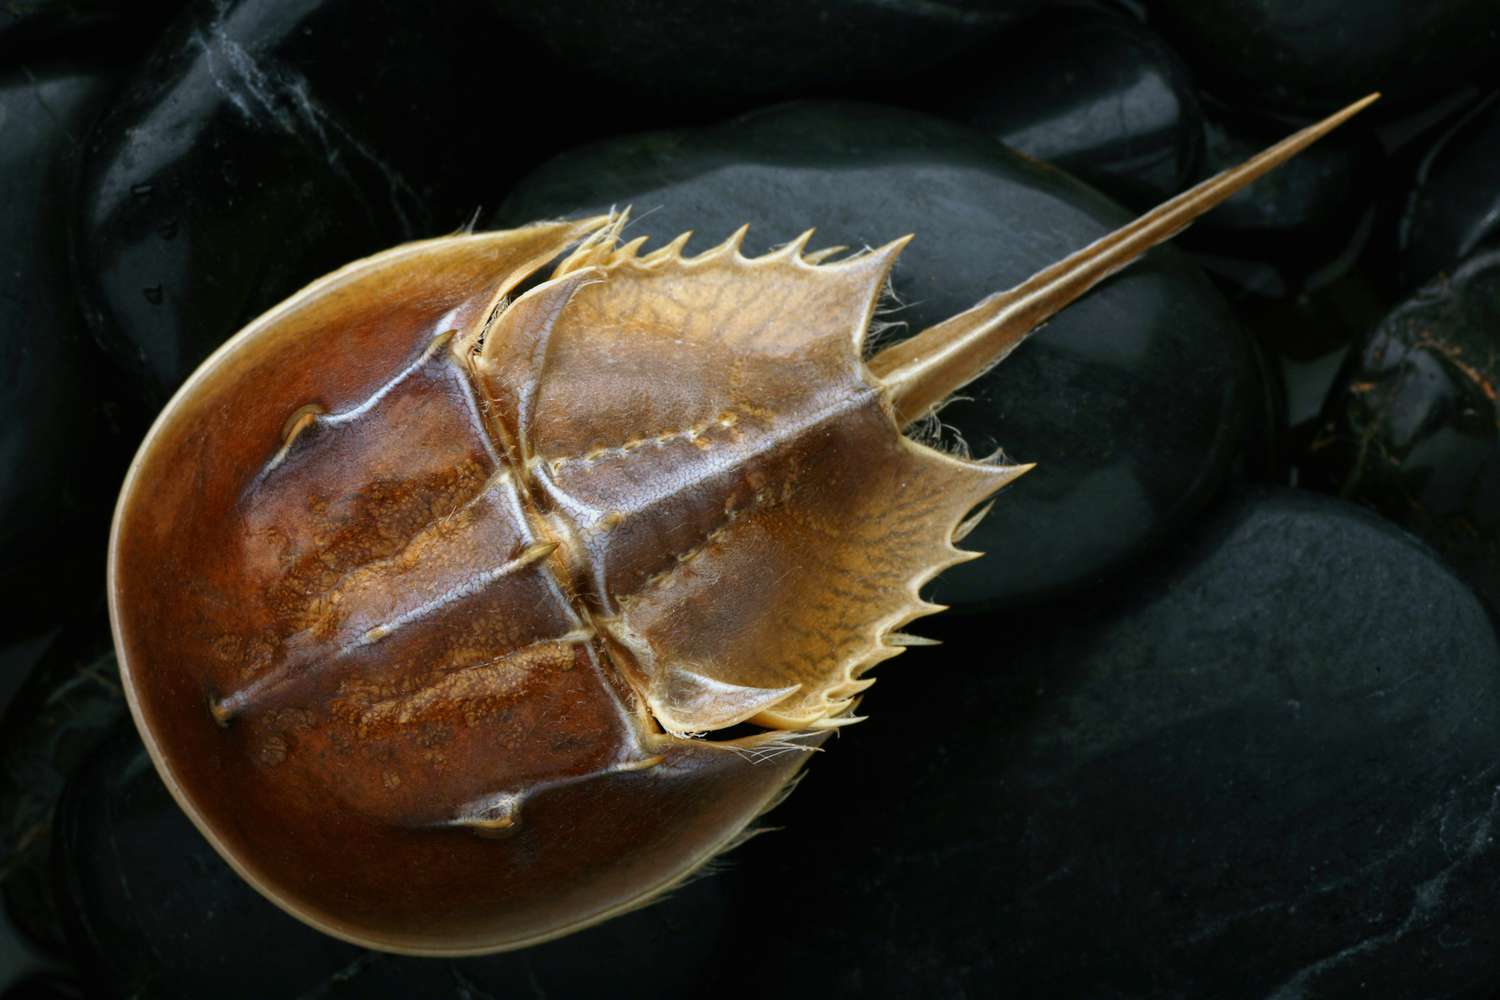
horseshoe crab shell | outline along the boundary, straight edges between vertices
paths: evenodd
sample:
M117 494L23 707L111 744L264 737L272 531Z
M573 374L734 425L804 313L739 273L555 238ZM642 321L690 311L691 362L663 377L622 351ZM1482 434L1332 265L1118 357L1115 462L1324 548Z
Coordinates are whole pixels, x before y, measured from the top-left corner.
M918 595L933 574L972 555L957 548L975 508L1027 468L959 459L912 442L900 430L1003 356L1049 314L1363 107L1364 101L1176 199L1014 288L864 362L862 340L902 242L840 259L806 251L811 232L766 257L744 258L738 234L700 256L683 255L686 236L646 254L639 241L618 245L623 216L551 223L401 246L328 275L251 323L204 364L158 418L126 478L112 535L109 586L117 649L130 707L167 786L215 847L258 889L298 917L334 935L384 950L455 954L514 948L558 936L647 902L729 847L787 791L810 751L852 715L870 667L918 642L899 629L935 608Z

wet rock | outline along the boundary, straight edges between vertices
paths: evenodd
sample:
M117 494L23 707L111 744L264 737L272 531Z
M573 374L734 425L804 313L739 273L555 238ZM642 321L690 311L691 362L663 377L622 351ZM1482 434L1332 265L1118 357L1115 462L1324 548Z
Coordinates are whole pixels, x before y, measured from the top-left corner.
M1056 595L1124 567L1192 519L1218 490L1247 439L1263 424L1262 393L1250 347L1215 291L1179 253L1165 247L1069 309L941 414L978 455L1003 447L1015 459L1040 461L969 539L970 546L994 555L950 570L937 585L938 600L967 605L1015 605ZM777 107L705 130L624 137L563 155L523 181L490 222L498 227L632 203L637 217L627 235L652 235L657 245L690 228L698 234L689 249L705 249L748 221L747 253L759 253L817 225L813 246L878 244L916 232L893 276L895 296L904 306L886 316L918 331L1025 277L1127 220L1130 214L1063 174L1012 154L984 135L922 115L864 105L807 104Z
M224 863L171 798L128 720L88 758L70 780L52 829L59 898L74 954L90 979L91 995L115 996L255 998L297 996L360 958L361 950L304 926L259 895Z
M1318 287L1287 295L1284 275L1268 263L1215 257L1201 253L1195 255L1225 294L1237 318L1256 340L1271 371L1264 378L1274 391L1269 410L1277 417L1278 430L1270 440L1274 460L1251 469L1255 481L1293 483L1291 467L1308 441L1317 434L1324 403L1341 370L1352 343L1361 338L1388 311L1390 286L1363 267L1354 268ZM1269 285L1260 283L1257 276L1271 274Z
M61 37L73 40L81 33L108 29L116 46L124 39L134 42L157 32L174 11L183 6L183 0L9 0L0 6L0 54L23 54L37 45Z
M1196 255L1230 301L1237 316L1262 346L1276 356L1300 363L1311 361L1345 349L1370 329L1391 307L1390 285L1364 267L1356 268L1317 288L1283 296L1257 293L1219 270L1229 259ZM1326 382L1311 400L1304 416L1320 411L1328 386Z
M1492 623L1472 593L1422 544L1362 510L1313 493L1280 490L1234 501L1179 537L1174 551L1117 588L1041 615L989 620L933 620L946 645L924 660L895 660L861 705L870 720L846 731L775 818L785 832L749 844L740 862L753 884L777 887L738 911L755 933L757 979L839 996L1194 997L1488 995L1500 980L1494 888L1500 878L1500 656Z
M1428 541L1461 568L1493 605L1500 609L1500 400L1500 251L1490 251L1468 261L1449 279L1438 279L1391 312L1357 348L1341 380L1330 395L1321 432L1311 445L1304 461L1308 483L1368 505Z
M412 18L410 5L393 0L242 0L197 5L176 22L92 138L76 245L96 335L141 382L143 395L158 405L212 349L254 316L317 277L362 256L415 236L454 231L508 176L550 150L548 134L529 129L525 108L508 108L516 82L537 76L524 51L514 51L497 75L495 52L509 37L479 5L440 5Z
M28 978L12 985L0 996L5 1000L84 1000L87 995L80 983L64 977L53 975L41 975Z
M1454 267L1481 247L1500 243L1500 186L1496 183L1495 164L1500 161L1500 93L1496 93L1463 117L1431 145L1418 170L1416 186L1407 199L1399 224L1397 237L1401 283L1412 288Z
M1144 210L1186 188L1195 178L1203 153L1203 123L1197 94L1184 64L1155 32L1123 13L1066 6L1029 20L1023 28L1003 36L979 56L983 68L945 88L958 95L944 110L1027 155L1052 163L1137 210Z
M1183 236L1183 245L1208 258L1203 261L1212 273L1257 299L1286 299L1314 290L1349 272L1367 243L1374 225L1376 192L1383 177L1383 149L1373 133L1356 121L1330 135L1206 215ZM1213 104L1206 123L1207 153L1198 181L1240 163L1296 130L1296 123L1240 113Z
M4 714L17 692L23 685L59 633L55 628L35 635L0 643L0 715Z
M1248 467L1249 480L1258 483L1299 484L1300 468L1309 443L1319 435L1326 398L1339 377L1353 345L1390 309L1390 284L1359 266L1318 289L1283 298L1260 296L1227 280L1212 268L1223 262L1198 256L1230 302L1236 316L1257 342L1268 392L1267 409L1274 417L1275 432L1265 441L1265 449L1253 452L1266 458Z
M1207 84L1249 110L1319 116L1377 89L1388 96L1381 115L1436 97L1492 73L1500 23L1489 0L1432 0L1417 5L1399 0L1371 0L1356 7L1335 0L1147 0L1148 14Z
M565 4L540 4L524 0L486 0L516 26L524 45L548 53L578 85L608 95L608 101L592 103L589 115L602 105L613 105L609 113L631 117L633 102L659 122L662 116L720 111L785 96L842 94L874 87L905 93L904 81L924 71L938 69L1042 5L1043 0L981 0L961 3L918 0L825 0L813 6L796 0L720 0L705 17L705 8L662 0L586 0Z
M12 924L36 947L56 956L65 953L65 942L52 887L51 831L54 811L70 772L128 712L118 681L107 620L101 605L95 614L70 621L46 649L0 720L0 896Z
M109 504L103 483L124 470L106 437L101 402L107 383L78 311L67 251L68 198L84 135L112 81L105 73L60 66L35 66L0 75L0 251L0 277L6 292L0 296L0 561L7 569L0 579L0 637L11 638L55 624L62 592L79 579L101 580Z

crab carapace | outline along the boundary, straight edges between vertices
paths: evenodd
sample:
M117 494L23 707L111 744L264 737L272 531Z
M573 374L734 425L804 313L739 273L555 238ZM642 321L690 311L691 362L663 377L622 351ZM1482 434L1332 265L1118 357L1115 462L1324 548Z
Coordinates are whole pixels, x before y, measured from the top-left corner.
M865 331L904 240L854 255L807 251L810 232L762 258L742 257L739 233L703 254L684 256L685 236L651 252L618 240L624 218L612 216L411 243L341 268L259 317L207 360L159 416L126 477L112 533L108 585L119 661L130 706L153 760L176 799L225 858L261 892L314 927L370 947L441 955L506 950L564 934L652 900L734 843L786 790L829 731L849 723L871 666L921 642L900 629L935 608L918 595L928 578L970 555L956 546L987 500L1027 467L963 459L916 444L901 431L999 360L1053 312L1364 107L1357 103L951 319L863 360Z

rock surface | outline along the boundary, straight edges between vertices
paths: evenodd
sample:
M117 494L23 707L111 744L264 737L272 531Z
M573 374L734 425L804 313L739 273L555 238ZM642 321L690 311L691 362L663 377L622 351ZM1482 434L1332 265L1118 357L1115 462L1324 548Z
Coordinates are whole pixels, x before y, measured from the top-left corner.
M1496 183L1495 164L1500 161L1500 91L1467 114L1431 145L1419 168L1416 185L1408 196L1397 229L1400 278L1405 287L1414 287L1454 268L1482 247L1500 245L1500 184Z
M1500 253L1499 249L1475 256L1448 278L1440 278L1391 312L1357 347L1325 407L1325 423L1309 446L1305 462L1309 484L1368 505L1428 541L1461 568L1492 605L1500 609L1500 338Z
M1492 888L1500 874L1500 655L1492 622L1468 588L1417 541L1356 507L1304 492L1275 491L1229 502L1200 528L1184 532L1174 553L1107 594L1074 601L1047 613L978 624L948 620L937 656L892 662L864 702L871 719L846 733L774 819L786 831L750 844L739 862L752 883L778 889L735 910L756 933L759 977L836 995L1191 997L1412 996L1469 996L1500 979Z
M125 465L107 434L107 378L78 311L67 246L70 183L78 166L82 140L112 81L108 73L63 66L35 66L0 75L0 351L0 565L0 603L13 612L0 619L0 640L40 629L56 620L62 593L77 576L101 577L111 481Z
M158 777L132 725L127 720L75 772L60 803L52 834L57 864L58 900L74 951L84 958L92 993L109 996L258 998L296 996L355 961L362 950L306 928L259 895L221 860L171 798Z
M0 8L0 54L24 55L39 45L64 39L58 50L70 46L80 33L105 30L111 33L113 42L118 45L122 37L134 42L159 31L162 24L183 4L183 0L7 0Z
M952 96L943 110L1023 153L1059 167L1137 210L1146 210L1190 185L1203 157L1204 127L1197 93L1185 65L1155 32L1123 13L1066 6L1034 17L1022 28L1002 36L978 56L976 69L949 88Z
M1490 0L1430 0L1416 4L1398 0L1368 0L1355 8L1339 0L1147 0L1148 14L1208 84L1248 109L1310 115L1327 113L1370 92L1382 91L1388 99L1383 115L1400 106L1438 97L1495 71L1494 53L1500 31Z
M128 712L119 685L108 627L101 605L97 613L70 620L42 654L13 701L0 716L0 897L10 922L36 948L60 959L67 951L53 891L52 820L69 774Z
M1258 297L1289 299L1317 288L1350 270L1368 240L1374 224L1377 183L1382 176L1384 152L1374 133L1356 121L1334 133L1247 189L1236 194L1184 234L1182 243L1191 249L1238 262L1238 266L1221 265L1212 269ZM1240 163L1295 130L1297 126L1212 105L1206 123L1206 155L1199 180Z
M174 24L91 138L76 245L94 333L139 381L143 397L158 406L217 345L251 319L300 287L347 262L417 236L439 235L461 227L506 178L556 147L553 132L531 129L525 107L504 113L513 132L497 132L490 123L507 85L490 70L491 51L505 36L504 26L472 5L441 5L414 19L410 6L397 0L230 0L191 8ZM520 79L536 75L523 50L506 64Z
M545 52L580 89L608 95L612 116L632 119L722 111L795 94L838 94L873 86L904 94L904 82L925 71L939 68L1043 5L1044 0L851 0L718 0L711 9L667 0L578 0L565 4L534 3L529 0L485 0L512 24L524 46Z

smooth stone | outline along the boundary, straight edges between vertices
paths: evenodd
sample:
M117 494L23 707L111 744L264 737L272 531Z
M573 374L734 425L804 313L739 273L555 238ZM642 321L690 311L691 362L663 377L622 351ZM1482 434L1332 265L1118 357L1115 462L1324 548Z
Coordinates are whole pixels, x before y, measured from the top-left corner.
M69 775L81 761L128 712L119 685L107 618L101 603L94 613L69 620L40 656L16 696L0 716L0 899L13 926L35 947L56 957L67 950L52 885L51 829L54 812Z
M561 137L532 126L558 118L528 104L513 109L496 103L513 98L510 81L538 76L524 51L497 62L505 27L479 4L427 7L418 18L402 0L228 0L191 7L173 26L91 138L76 244L93 331L140 383L144 397L157 406L221 342L262 311L326 272L417 235L437 235L459 229L507 178L555 149Z
M77 599L78 580L101 581L112 488L124 470L123 458L104 425L100 399L110 392L97 351L89 341L76 300L67 247L71 183L82 153L82 139L114 80L106 72L62 66L35 65L0 76L0 264L6 294L0 296L0 542L0 608L0 641L47 629L69 598Z
M86 1000L87 995L81 984L71 979L54 975L40 975L26 978L12 985L0 994L0 1000Z
M1376 90L1386 95L1380 115L1391 114L1494 74L1496 45L1500 35L1492 0L1368 0L1354 7L1343 0L1147 0L1147 13L1209 87L1251 111L1320 116Z
M1190 186L1200 166L1204 144L1203 121L1196 90L1184 63L1154 31L1121 12L1068 7L1038 15L981 52L979 69L944 89L957 95L941 109L1027 155L1051 163L1135 209L1145 210Z
M1221 299L1182 254L1163 247L1047 323L1046 329L942 411L942 422L956 429L976 456L996 450L1040 466L1008 491L966 545L993 555L949 570L933 589L942 603L997 607L1041 601L1123 569L1194 518L1227 479L1238 456L1266 424L1253 349ZM983 134L918 113L854 104L793 104L765 110L705 130L643 134L606 141L559 157L521 182L489 222L498 227L633 204L636 216L626 235L652 234L654 246L692 228L690 251L706 249L748 221L747 253L759 253L817 225L813 247L877 245L916 232L894 273L895 298L906 305L888 315L915 332L1019 281L1129 219L1129 213L1061 172L1016 155Z
M1414 157L1419 159L1434 146L1439 138L1484 101L1493 88L1486 89L1479 84L1473 84L1400 113L1379 116L1372 124L1389 156L1400 168L1413 165L1407 162Z
M1467 260L1450 278L1434 281L1391 312L1358 346L1325 407L1325 422L1303 459L1308 483L1367 505L1426 540L1455 563L1495 608L1500 609L1500 408L1495 391L1500 382L1500 249Z
M16 695L59 634L60 629L55 628L44 632L0 643L0 717L2 717Z
M364 951L305 926L258 894L223 861L183 813L162 784L132 724L126 719L84 762L69 781L52 828L59 900L74 955L95 996L253 998L301 996L321 981L359 961Z
M1244 262L1200 254L1196 257L1224 292L1239 319L1265 349L1277 357L1305 362L1344 348L1364 335L1391 307L1391 285L1363 264L1333 278L1326 283L1291 295L1283 284L1278 292L1243 282L1245 271L1227 274L1224 268ZM1326 392L1326 385L1313 402L1313 410L1319 409Z
M184 0L10 0L0 6L0 54L23 54L39 45L63 38L70 47L83 34L108 30L114 47L119 46L123 38L132 42L155 34L172 14L183 5Z
M923 629L946 644L891 662L860 705L869 720L845 730L774 819L784 832L750 843L740 861L749 885L774 887L735 908L754 939L757 982L795 983L810 996L1218 997L1487 996L1500 981L1495 885L1500 884L1500 648L1485 608L1430 550L1397 528L1351 505L1303 491L1275 490L1224 503L1209 520L1179 533L1175 547L1118 587L1039 615L935 621Z
M1216 271L1226 260L1197 256L1229 300L1236 315L1261 348L1260 353L1269 369L1263 377L1270 391L1268 410L1275 416L1276 431L1267 442L1271 460L1259 463L1249 471L1254 482L1295 483L1293 465L1307 444L1318 432L1325 400L1337 380L1352 343L1358 340L1389 310L1389 285L1360 266L1313 290L1290 296L1259 295Z
M1500 91L1466 114L1432 144L1418 169L1416 183L1406 200L1398 224L1397 241L1400 278L1403 287L1412 288L1452 269L1483 246L1500 244L1500 184L1496 183L1495 163L1500 162Z
M667 0L579 0L561 5L530 0L487 0L491 7L512 22L522 46L546 52L579 91L608 94L608 101L586 101L578 105L585 115L633 116L641 128L668 116L718 113L788 96L869 94L873 89L903 95L930 85L914 79L935 71L940 75L956 56L971 50L1043 5L1046 0L824 0L813 6L799 0L718 0L707 17L703 8Z
M1384 152L1374 133L1357 121L1347 124L1213 210L1184 234L1183 245L1198 253L1244 263L1204 262L1213 274L1257 298L1291 298L1312 291L1351 271L1374 227L1376 194L1384 178ZM1206 154L1198 181L1243 162L1298 129L1298 124L1238 112L1210 104L1206 120Z

